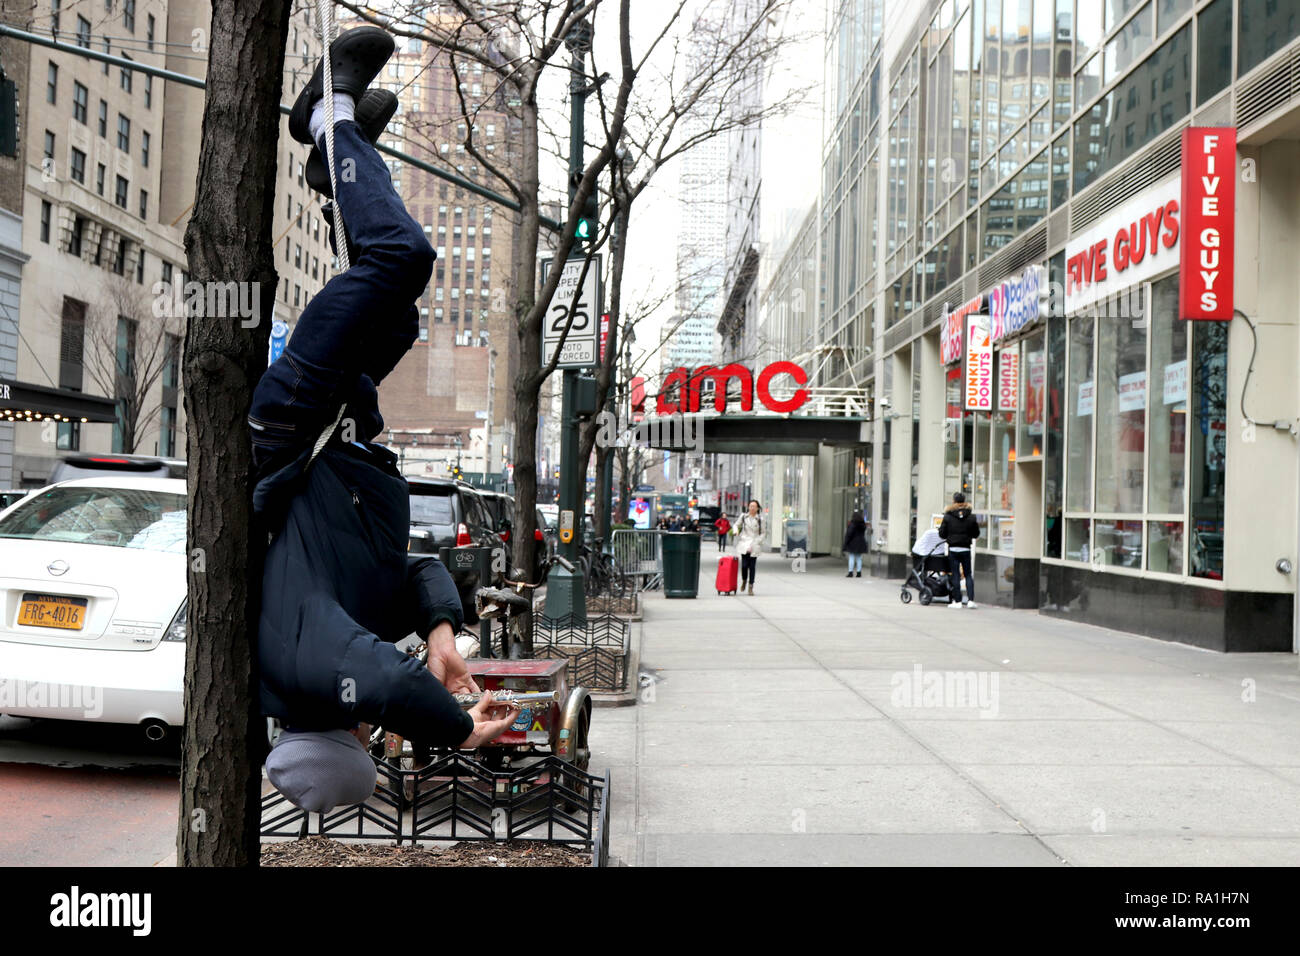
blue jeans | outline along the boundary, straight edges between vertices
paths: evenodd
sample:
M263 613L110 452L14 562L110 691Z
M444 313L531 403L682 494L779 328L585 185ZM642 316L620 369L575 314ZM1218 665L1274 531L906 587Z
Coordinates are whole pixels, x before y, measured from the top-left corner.
M860 553L856 553L846 552L848 563L848 570L851 572L861 572L863 555Z
M255 390L249 415L255 465L261 470L311 445L347 402L345 416L355 422L355 440L368 441L383 429L376 388L418 338L419 322L415 303L429 282L435 255L423 231L405 210L392 185L388 168L354 122L344 121L335 126L337 198L346 229L357 251L349 270L334 276L305 308L283 353L265 372Z

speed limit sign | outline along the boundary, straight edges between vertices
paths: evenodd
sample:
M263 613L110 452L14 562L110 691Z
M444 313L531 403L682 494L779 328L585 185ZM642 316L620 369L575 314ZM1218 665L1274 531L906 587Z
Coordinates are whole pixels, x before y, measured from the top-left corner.
M557 368L581 368L595 366L598 362L599 321L600 255L594 255L588 265L585 258L565 260L554 296L544 317L542 364L549 363L563 336L564 341ZM545 283L551 263L548 259L543 265L543 279Z

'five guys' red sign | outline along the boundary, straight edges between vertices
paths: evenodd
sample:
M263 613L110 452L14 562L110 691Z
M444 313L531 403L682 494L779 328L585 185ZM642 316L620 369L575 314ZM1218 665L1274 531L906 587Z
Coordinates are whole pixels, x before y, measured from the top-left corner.
M1230 320L1233 316L1236 128L1194 127L1184 130L1182 138L1182 202L1183 230L1179 280L1180 318L1192 320Z

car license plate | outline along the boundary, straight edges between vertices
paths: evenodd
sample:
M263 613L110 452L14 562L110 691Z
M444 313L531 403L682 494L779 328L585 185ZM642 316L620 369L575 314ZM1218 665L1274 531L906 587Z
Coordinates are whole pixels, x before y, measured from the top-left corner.
M82 598L76 598L58 595L34 594L28 593L23 595L18 621L19 625L78 630L83 629L88 601Z

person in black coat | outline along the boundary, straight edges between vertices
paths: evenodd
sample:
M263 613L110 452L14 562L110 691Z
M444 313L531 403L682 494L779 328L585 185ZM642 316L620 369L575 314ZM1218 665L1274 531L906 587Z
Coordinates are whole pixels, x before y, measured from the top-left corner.
M867 526L861 510L855 510L848 523L845 533L842 548L848 559L848 571L845 577L861 576L862 559L868 548L866 532Z
M518 710L493 704L490 695L466 713L451 694L478 690L453 642L466 613L451 575L435 557L408 555L409 491L392 452L371 440L383 430L376 387L419 337L415 303L427 284L435 256L420 226L405 212L383 161L351 114L393 50L392 37L371 26L344 32L332 46L335 99L334 158L355 175L337 177L337 201L344 217L347 244L351 267L335 276L303 311L289 344L258 382L248 416L256 478L253 509L271 539L266 556L257 639L263 712L281 721L284 730L265 763L272 782L293 805L317 813L363 801L375 788L375 770L364 746L372 723L431 746L474 748L508 729ZM324 152L320 66L289 118L292 135ZM412 632L428 643L427 665L393 646Z
M958 607L956 597L961 594L958 573L964 574L966 589L961 605L973 609L977 607L974 601L974 586L972 569L971 548L981 530L961 491L953 494L953 503L946 508L938 533L948 544L951 590L950 607Z

